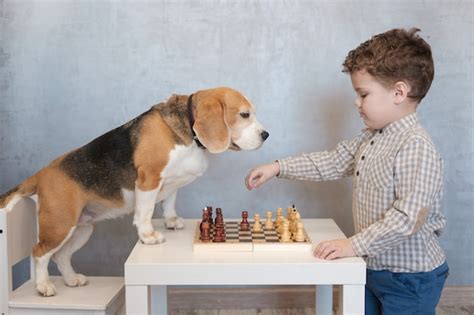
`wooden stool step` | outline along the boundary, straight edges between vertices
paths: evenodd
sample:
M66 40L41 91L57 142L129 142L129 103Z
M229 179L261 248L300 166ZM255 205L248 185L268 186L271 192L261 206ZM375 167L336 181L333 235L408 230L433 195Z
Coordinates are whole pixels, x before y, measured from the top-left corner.
M9 302L10 311L10 315L80 315L118 315L124 313L124 293L124 281L123 277L88 277L89 282L87 285L79 287L68 287L64 282L62 277L49 277L57 289L57 295L49 297L43 297L36 291L34 282L30 280L12 292L11 298Z

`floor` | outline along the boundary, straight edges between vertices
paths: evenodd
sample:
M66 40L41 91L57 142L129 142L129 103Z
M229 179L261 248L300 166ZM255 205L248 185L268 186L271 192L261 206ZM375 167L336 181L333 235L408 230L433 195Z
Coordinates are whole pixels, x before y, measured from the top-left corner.
M308 314L314 315L315 313L314 308L307 308L303 309L257 309L235 310L172 310L169 315L310 315ZM474 306L459 306L455 307L449 306L442 306L437 308L437 315L474 315Z

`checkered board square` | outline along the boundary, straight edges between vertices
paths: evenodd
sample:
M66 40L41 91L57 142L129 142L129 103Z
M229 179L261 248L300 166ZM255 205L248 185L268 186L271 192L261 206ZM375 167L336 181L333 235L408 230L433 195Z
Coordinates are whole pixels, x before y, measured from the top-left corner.
M249 231L244 231L240 230L240 221L224 221L225 242L202 242L200 239L200 221L197 222L193 246L194 252L208 252L231 251L311 251L312 247L312 244L306 231L304 231L305 237L305 242L295 242L285 243L281 242L279 233L274 229L268 230L264 228L264 224L262 223L262 232L254 232L250 229ZM214 235L214 230L212 226L210 233L212 238ZM252 227L254 222L249 221L250 227Z

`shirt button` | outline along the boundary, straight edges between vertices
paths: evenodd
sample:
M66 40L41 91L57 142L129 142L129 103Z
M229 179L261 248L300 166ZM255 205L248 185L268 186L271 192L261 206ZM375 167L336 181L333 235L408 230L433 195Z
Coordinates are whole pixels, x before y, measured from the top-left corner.
M374 141L372 141L371 140L370 145L373 145L374 143Z
M359 176L359 171L357 171L356 174L356 176Z
M362 155L361 160L364 160L365 158L365 156L363 156Z

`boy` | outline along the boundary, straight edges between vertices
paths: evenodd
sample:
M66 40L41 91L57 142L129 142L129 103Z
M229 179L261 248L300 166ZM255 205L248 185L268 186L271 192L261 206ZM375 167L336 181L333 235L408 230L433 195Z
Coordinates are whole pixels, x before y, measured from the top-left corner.
M437 240L446 221L440 210L440 201L442 193L442 162L430 137L417 121L416 108L428 91L434 76L434 69L430 46L416 34L420 29L394 29L373 37L348 53L343 65L343 72L349 73L356 96L355 104L366 127L358 136L351 140L340 142L333 151L316 152L288 158L254 168L246 177L246 185L249 190L256 188L275 176L281 178L318 181L339 179L345 176L353 176L353 213L356 234L347 239L325 241L315 246L314 255L322 259L356 256L364 257L367 263L366 304L366 314L434 314L448 271L445 255Z

